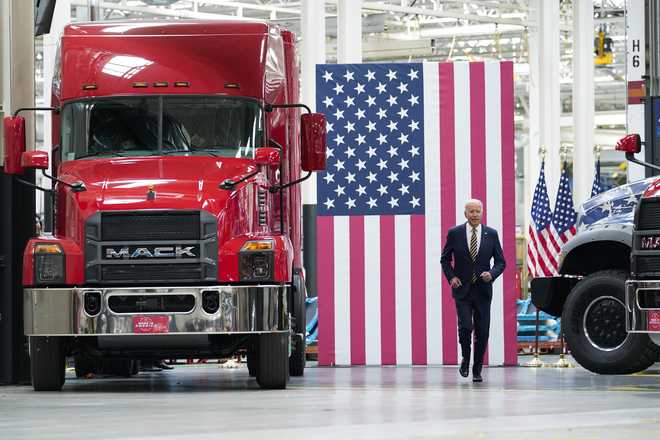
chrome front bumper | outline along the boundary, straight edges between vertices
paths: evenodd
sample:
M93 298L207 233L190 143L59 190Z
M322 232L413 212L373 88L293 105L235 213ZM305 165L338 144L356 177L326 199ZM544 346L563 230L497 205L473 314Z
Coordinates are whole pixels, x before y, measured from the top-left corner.
M286 285L262 285L258 286L160 287L130 288L34 288L24 289L24 333L29 336L99 336L144 334L135 331L136 321L151 317L165 323L167 327L157 334L208 334L257 333L289 331L289 322ZM146 296L151 295L194 295L195 305L190 312L156 313L114 313L109 307L108 298L114 295L139 295ZM208 314L202 308L201 291L214 290L219 291L221 307L215 314ZM86 313L83 300L86 291L101 292L101 311L92 317Z
M647 293L660 292L660 280L627 280L625 289L626 311L626 328L628 332L635 333L641 333L660 334L660 308L644 308L640 306L640 296Z

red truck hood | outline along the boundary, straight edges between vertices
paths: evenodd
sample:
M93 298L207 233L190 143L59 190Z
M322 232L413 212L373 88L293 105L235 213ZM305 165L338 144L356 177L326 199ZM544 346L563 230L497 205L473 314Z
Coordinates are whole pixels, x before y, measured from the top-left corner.
M70 183L81 181L85 184L87 190L76 194L83 217L99 210L175 209L204 209L216 215L222 210L232 192L218 188L219 184L227 179L236 180L257 170L254 162L248 159L216 158L205 156L160 156L154 157L119 158L79 160L63 163L60 172L60 179ZM153 197L148 196L149 190L153 189Z

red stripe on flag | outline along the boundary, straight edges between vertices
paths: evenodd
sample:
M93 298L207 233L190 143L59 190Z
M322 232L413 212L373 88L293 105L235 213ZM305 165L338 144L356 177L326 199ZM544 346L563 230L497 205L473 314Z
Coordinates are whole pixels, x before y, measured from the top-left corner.
M501 96L501 118L503 198L503 251L507 265L503 274L504 312L504 335L505 365L517 365L517 320L516 299L514 293L516 258L515 249L516 245L515 234L515 202L514 137L514 101L513 78L513 62L502 62L500 66Z
M332 216L317 216L317 273L317 285L319 325L318 339L319 357L319 365L326 366L335 366L335 337L334 312L335 308L334 295L334 221Z
M380 216L380 271L381 293L381 361L383 365L396 365L396 317L395 306L396 304L395 295L395 221L394 216Z
M561 248L561 243L556 242L558 237L561 241L561 237L555 235L556 231L552 231L553 227L554 226L551 226L549 232L548 237L549 245L552 246L548 249L552 252L553 257L560 252ZM555 262L554 260L553 263Z
M558 255L558 251L555 250L555 246L554 244L556 231L554 231L554 228L551 224L550 226L538 232L537 237L538 242L543 248L547 257L549 266L547 267L554 273L556 270L558 261L557 259Z
M527 254L528 258L527 268L528 266L529 277L533 278L536 277L536 260L532 252L530 247L528 245L528 250Z
M425 248L425 216L421 215L411 215L410 219L411 223L410 233L411 249L411 314L412 330L411 334L412 338L412 365L425 365L427 361L426 298L426 264L425 257L426 253Z
M365 251L364 222L364 217L360 216L351 216L349 220L349 233L350 271L350 333L351 365L364 365L366 362L365 339L365 260L364 255Z
M448 230L455 225L456 213L455 153L454 100L454 71L452 63L439 63L439 100L440 110L439 114L440 138L441 196L442 209L441 216L441 223L442 237L446 238ZM457 319L451 289L445 277L443 277L442 286L442 316L443 364L457 364Z
M485 114L485 66L483 62L471 62L469 65L470 87L470 130L471 152L471 197L481 200L485 208L487 205L487 177L486 173ZM487 210L484 209L482 221L487 225ZM488 350L486 349L483 361L486 366L488 363Z
M547 276L552 274L553 272L551 267L547 265L541 253L542 250L548 256L549 250L544 238L541 233L537 234L533 226L530 225L529 230L529 236L532 243L532 246L536 249L538 257L538 264L542 270L543 274Z

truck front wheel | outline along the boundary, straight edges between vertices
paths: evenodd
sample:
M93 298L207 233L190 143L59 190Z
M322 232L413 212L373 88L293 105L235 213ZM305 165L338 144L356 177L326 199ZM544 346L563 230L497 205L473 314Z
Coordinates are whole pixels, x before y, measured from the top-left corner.
M258 365L256 373L257 381L261 388L266 389L285 389L289 375L288 369L289 365L288 359L289 355L289 333L270 333L260 335L257 351L258 351L257 361Z
M60 391L65 381L65 351L63 338L56 337L33 336L29 338L30 360L33 387L35 391Z
M294 278L292 296L292 309L293 313L292 338L293 343L291 356L289 359L289 369L291 376L303 376L306 363L306 288L302 276L295 274Z
M600 374L628 374L644 370L653 364L658 357L657 348L646 334L627 333L625 323L625 282L628 275L626 271L598 271L586 277L575 286L569 295L564 306L561 325L573 356L580 365L593 372Z

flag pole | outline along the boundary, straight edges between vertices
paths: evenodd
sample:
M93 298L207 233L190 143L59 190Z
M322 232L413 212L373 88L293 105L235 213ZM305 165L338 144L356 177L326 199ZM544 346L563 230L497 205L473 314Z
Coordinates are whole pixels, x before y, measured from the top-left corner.
M534 368L543 367L543 363L539 357L539 311L537 307L536 311L535 328L535 341L533 357L531 361L523 365L526 367L532 367ZM539 149L539 155L541 158L541 163L544 163L547 150L544 145L541 145Z
M535 328L535 346L534 350L533 359L529 362L523 366L530 367L535 367L533 368L543 367L543 363L539 357L539 311L537 307L536 311Z
M559 360L555 363L550 366L558 368L572 368L575 366L569 362L565 357L565 343L564 339L563 324L560 330L560 356Z

